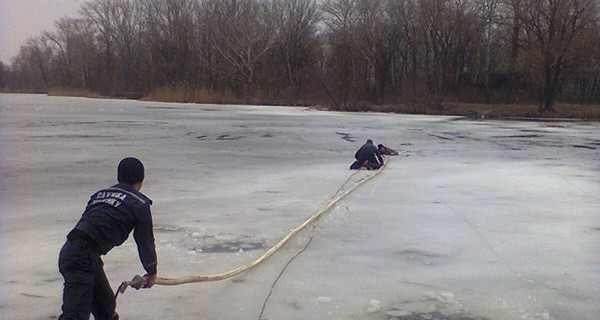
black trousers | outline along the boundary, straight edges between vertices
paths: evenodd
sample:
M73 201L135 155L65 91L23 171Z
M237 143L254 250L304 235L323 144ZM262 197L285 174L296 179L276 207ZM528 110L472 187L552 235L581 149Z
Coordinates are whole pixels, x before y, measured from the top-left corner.
M376 153L368 153L370 154L363 155L359 158L357 158L358 163L362 166L362 164L366 161L368 161L367 168L369 170L376 170L380 168L381 166L375 154Z
M88 320L91 313L96 320L109 320L118 319L118 315L115 313L116 305L115 295L110 285L103 268L103 263L98 253L81 241L67 241L62 248L59 257L59 269L64 278L64 284L62 314L58 320Z

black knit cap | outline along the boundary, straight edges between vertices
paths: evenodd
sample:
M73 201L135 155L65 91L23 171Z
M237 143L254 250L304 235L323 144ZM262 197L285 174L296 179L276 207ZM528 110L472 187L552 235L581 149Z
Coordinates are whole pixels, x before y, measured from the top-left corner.
M142 163L139 159L132 157L128 157L121 160L118 166L118 182L127 184L132 185L136 183L144 181L144 167Z

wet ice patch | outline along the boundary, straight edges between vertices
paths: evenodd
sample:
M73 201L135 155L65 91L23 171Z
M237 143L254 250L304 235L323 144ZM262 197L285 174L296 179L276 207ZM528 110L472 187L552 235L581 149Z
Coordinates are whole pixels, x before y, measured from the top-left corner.
M466 315L445 315L438 312L431 312L433 313L419 314L412 314L396 316L392 316L387 320L487 320L484 318L477 317L473 317ZM403 312L399 314L404 314Z
M371 299L369 302L369 305L366 311L368 313L372 313L379 312L382 308L382 306L380 301L375 299Z
M218 134L220 135L213 136L205 134L201 134L194 132L188 132L183 136L188 137L192 137L196 139L196 140L207 141L233 141L243 139L247 137L243 135Z
M433 263L438 261L442 256L438 254L432 252L414 249L408 249L406 250L398 251L397 254L410 261L416 261L426 265L429 265Z
M193 232L184 239L184 246L190 251L200 253L231 253L233 252L242 253L253 250L257 250L265 248L264 240L255 237L251 235L238 235L227 233L219 233L212 235L207 235L196 232Z
M421 297L405 301L392 305L390 309L385 312L388 320L486 320L486 318L470 315L466 311L460 302L456 300L454 294L450 292L441 292L437 294L433 292L426 292Z
M356 137L351 134L342 132L336 132L336 134L342 136L342 139L347 141L350 142L355 142L357 141L357 137Z
M182 228L178 226L171 226L165 225L163 226L156 226L154 227L154 231L158 233L167 233L178 232L182 230Z

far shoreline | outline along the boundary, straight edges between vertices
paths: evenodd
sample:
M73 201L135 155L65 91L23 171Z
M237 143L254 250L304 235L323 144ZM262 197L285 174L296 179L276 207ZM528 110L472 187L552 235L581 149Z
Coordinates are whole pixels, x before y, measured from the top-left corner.
M303 107L326 111L357 112L376 112L396 114L443 116L458 116L473 120L497 120L543 122L600 122L600 105L594 104L584 104L556 103L554 112L539 112L537 104L495 104L460 102L443 102L440 108L429 107L423 104L393 104L371 105L361 103L349 104L347 108L340 110L327 105L299 103L298 104L270 102L258 102L228 101L232 99L219 99L215 98L199 101L195 99L175 97L171 96L165 99L158 97L127 94L112 96L108 96L87 90L52 90L48 92L2 92L2 94L37 94L52 97L72 97L98 99L131 100L154 102L198 104L225 105L240 105L296 107Z

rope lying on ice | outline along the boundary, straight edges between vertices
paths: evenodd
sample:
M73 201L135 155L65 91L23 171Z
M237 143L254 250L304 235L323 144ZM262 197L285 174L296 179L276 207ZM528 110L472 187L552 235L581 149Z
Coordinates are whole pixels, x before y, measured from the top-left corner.
M345 185L356 175L361 171L353 173L340 188L332 199L326 204L313 213L306 221L292 229L282 239L269 249L262 255L253 261L246 264L225 272L216 274L186 276L177 278L157 277L154 285L167 285L169 286L200 282L217 281L227 279L249 270L260 264L280 249L293 237L307 226L315 222L325 213L358 188L381 173L386 167L387 157L384 164L379 170L369 171L369 173L354 183L350 188L343 190ZM135 276L131 281L123 281L116 294L124 292L126 288L130 286L138 289L144 285L145 279L139 276Z

